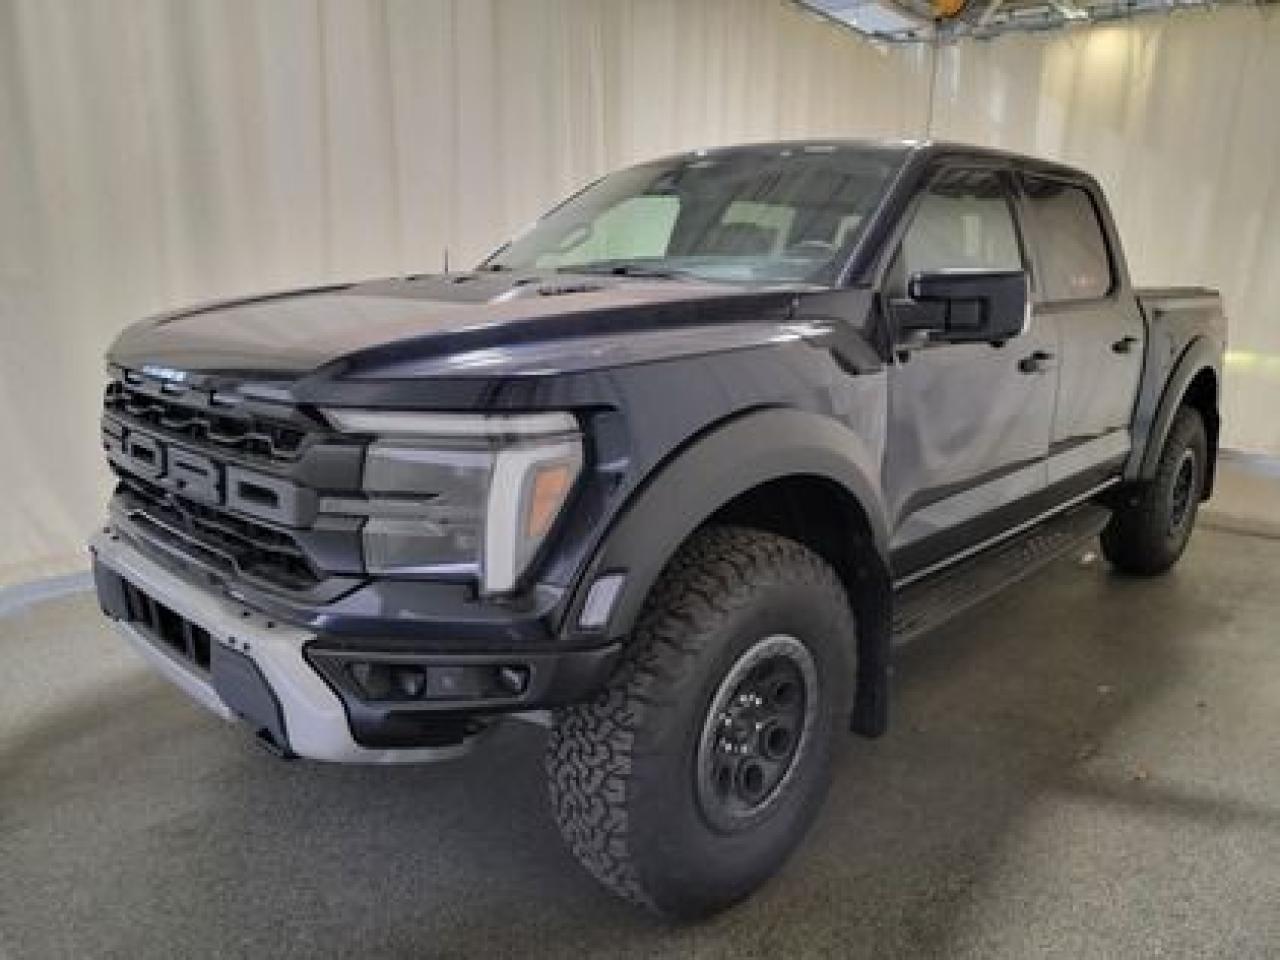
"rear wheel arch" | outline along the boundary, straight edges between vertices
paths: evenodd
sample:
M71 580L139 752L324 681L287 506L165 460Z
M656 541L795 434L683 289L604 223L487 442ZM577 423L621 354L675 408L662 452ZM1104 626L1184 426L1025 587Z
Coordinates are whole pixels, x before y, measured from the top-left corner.
M1211 495L1215 476L1220 428L1219 408L1221 377L1219 366L1221 358L1220 349L1204 337L1198 337L1186 348L1168 374L1159 401L1149 419L1138 412L1136 446L1125 475L1128 480L1149 481L1155 477L1160 457L1179 409L1188 405L1198 411L1204 424L1208 443L1208 458L1204 499Z
M1198 411L1204 425L1208 449L1208 455L1202 496L1206 499L1212 494L1216 470L1220 429L1220 415L1219 411L1220 391L1218 375L1212 367L1202 367L1194 376L1183 395L1179 406L1189 406Z

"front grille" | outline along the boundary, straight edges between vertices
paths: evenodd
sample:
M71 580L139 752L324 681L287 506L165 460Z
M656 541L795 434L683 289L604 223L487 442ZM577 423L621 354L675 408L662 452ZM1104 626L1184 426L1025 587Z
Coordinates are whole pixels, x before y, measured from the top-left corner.
M205 629L191 622L126 580L122 580L128 607L128 619L146 633L154 642L169 649L200 669L207 672L210 668L211 646L211 636Z
M119 481L111 512L130 524L142 546L190 561L228 579L241 580L258 589L323 603L353 588L363 576L358 520L319 516L320 493L359 490L363 445L333 432L320 421L285 403L186 383L174 384L115 367L105 394L102 436L108 459Z
M280 530L172 495L154 484L133 476L123 476L122 483L130 499L130 506L142 512L144 524L154 536L180 541L207 563L227 573L251 577L290 591L301 591L313 587L323 579L323 574L314 567L292 536Z
M208 445L225 450L270 460L296 460L304 448L308 432L299 425L284 423L236 410L233 404L221 402L212 393L155 385L130 384L127 375L125 380L114 380L108 387L103 401L106 412L122 414L198 445Z

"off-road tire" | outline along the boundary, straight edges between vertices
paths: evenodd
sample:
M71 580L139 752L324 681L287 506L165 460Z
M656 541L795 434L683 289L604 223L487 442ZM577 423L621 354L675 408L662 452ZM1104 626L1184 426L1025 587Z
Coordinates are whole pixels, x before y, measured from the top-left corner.
M1209 464L1207 439L1203 419L1196 409L1184 406L1177 412L1166 441L1153 479L1124 492L1122 501L1100 536L1103 555L1120 571L1134 575L1152 576L1164 573L1174 565L1181 556L1191 535ZM1184 471L1191 470L1189 489L1180 489L1180 483L1187 483Z
M545 755L550 797L556 821L570 850L593 876L613 892L670 919L689 919L715 912L747 896L776 872L805 834L819 808L829 782L833 744L851 705L856 627L844 587L829 565L800 543L753 529L721 526L700 530L678 551L655 585L611 682L592 701L560 711ZM772 791L770 804L729 831L714 823L700 794L698 776L713 705L765 637L798 640L812 660L817 692L805 698L814 708L786 777Z

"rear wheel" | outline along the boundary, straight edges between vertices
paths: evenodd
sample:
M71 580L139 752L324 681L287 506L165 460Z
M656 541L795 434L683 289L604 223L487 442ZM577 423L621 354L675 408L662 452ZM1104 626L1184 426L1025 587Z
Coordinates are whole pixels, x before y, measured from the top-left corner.
M1124 572L1146 576L1164 573L1181 557L1192 532L1208 469L1208 446L1202 417L1194 408L1182 407L1175 416L1153 480L1138 487L1116 511L1101 537L1102 549L1106 558Z
M624 659L608 687L591 702L561 711L546 756L552 806L566 843L591 874L616 893L668 917L687 918L711 913L748 895L777 870L806 832L827 789L834 738L852 697L854 622L843 586L829 566L803 545L771 534L739 528L713 526L693 536L670 564L650 597Z

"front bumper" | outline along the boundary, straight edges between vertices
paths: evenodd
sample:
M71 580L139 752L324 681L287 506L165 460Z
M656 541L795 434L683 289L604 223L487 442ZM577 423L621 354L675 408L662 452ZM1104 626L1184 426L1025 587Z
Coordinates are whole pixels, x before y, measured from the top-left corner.
M615 647L535 654L523 650L504 657L499 650L414 653L401 640L386 654L361 646L361 659L403 662L408 659L427 668L518 661L531 679L522 694L499 702L435 700L424 704L367 704L335 682L331 664L345 645L310 629L285 624L228 597L217 586L196 584L178 571L160 563L114 532L99 532L90 544L100 605L138 652L166 678L225 721L244 720L263 741L285 755L345 763L419 763L450 759L467 752L495 715L534 711L590 695L606 679L618 652Z

